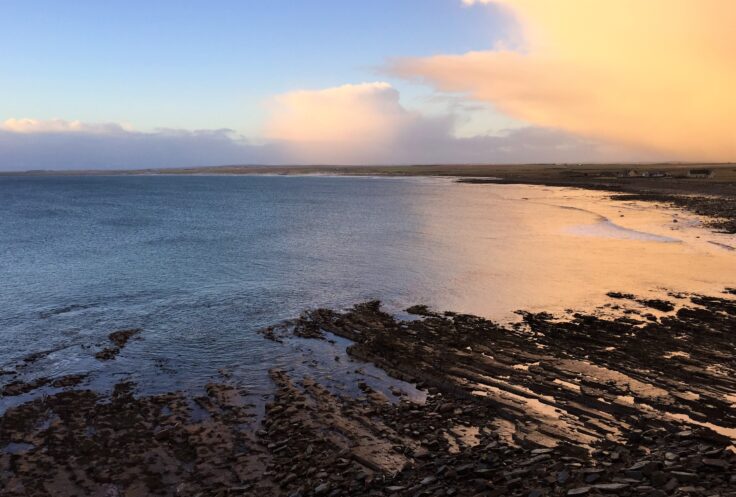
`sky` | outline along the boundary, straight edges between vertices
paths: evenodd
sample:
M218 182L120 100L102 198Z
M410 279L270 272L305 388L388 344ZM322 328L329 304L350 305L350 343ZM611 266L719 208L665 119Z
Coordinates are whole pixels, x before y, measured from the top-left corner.
M457 0L174 1L0 0L0 170L174 167L237 164L365 164L577 162L683 160L736 161L736 91L736 2L729 0Z

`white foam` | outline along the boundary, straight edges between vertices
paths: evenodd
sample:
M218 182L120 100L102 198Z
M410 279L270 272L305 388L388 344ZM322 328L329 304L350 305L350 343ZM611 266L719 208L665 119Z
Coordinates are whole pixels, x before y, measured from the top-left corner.
M645 241L663 243L680 243L682 240L675 238L626 228L616 224L605 218L595 223L591 224L577 225L567 228L566 232L572 234L582 236L588 236L602 238L611 238L623 240L630 240Z

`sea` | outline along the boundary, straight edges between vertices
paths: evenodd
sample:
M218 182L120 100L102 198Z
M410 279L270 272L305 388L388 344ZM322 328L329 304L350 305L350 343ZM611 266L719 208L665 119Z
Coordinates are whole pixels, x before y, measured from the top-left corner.
M265 339L258 331L299 316L303 311L320 307L343 309L367 300L380 299L385 309L405 319L407 306L424 303L435 309L476 314L505 323L519 320L518 310L546 311L562 315L575 310L603 312L609 290L661 297L673 292L719 293L736 282L736 240L733 235L714 233L695 215L663 205L609 200L608 194L577 189L516 185L467 184L448 178L326 176L123 175L119 176L0 176L0 374L0 382L85 373L87 387L104 389L118 381L134 381L140 392L196 389L226 374L254 393L268 392L268 370L278 368L334 377L359 368L348 361L335 361L347 344L343 339L314 345L302 341L285 345ZM140 327L143 331L112 361L97 361L93 354L107 345L110 331ZM28 399L24 396L0 399L0 411ZM378 383L382 372L370 370Z

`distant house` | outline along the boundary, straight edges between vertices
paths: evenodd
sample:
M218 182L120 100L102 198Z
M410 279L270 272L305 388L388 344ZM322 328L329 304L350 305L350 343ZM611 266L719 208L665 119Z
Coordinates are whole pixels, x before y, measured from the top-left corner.
M659 178L671 176L669 175L671 174L660 171L640 171L633 169L623 171L619 171L615 176L622 177L630 177L653 178Z
M709 169L701 168L696 169L689 169L687 176L690 178L708 178L713 177L714 173L713 170Z

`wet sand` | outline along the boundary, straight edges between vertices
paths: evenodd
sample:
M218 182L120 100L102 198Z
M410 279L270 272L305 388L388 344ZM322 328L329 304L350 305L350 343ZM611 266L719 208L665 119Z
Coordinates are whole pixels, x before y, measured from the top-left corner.
M564 177L542 177L531 175L526 176L488 179L484 178L465 178L458 181L473 184L512 184L541 185L563 187L572 187L593 190L600 190L612 192L610 198L615 201L637 201L663 203L692 212L708 219L707 225L718 232L736 234L736 183L719 183L711 181L695 179L653 178L620 178L580 176Z

